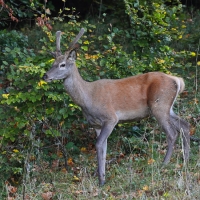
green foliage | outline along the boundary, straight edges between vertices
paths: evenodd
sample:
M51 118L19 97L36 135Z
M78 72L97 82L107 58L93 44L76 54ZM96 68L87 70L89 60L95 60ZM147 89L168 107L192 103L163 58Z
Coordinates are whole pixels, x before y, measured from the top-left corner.
M177 25L176 21L179 19L180 13L182 10L182 5L179 1L173 2L174 6L168 6L166 0L150 2L151 1L140 1L124 0L126 8L125 10L129 17L131 30L127 33L131 43L131 51L135 51L137 55L135 55L144 61L142 62L149 66L147 71L156 70L166 71L171 68L174 64L174 54L173 50L170 46L171 43L176 41L182 38L183 31Z
M70 21L60 24L54 24L54 30L50 31L47 26L42 27L42 30L25 30L27 36L18 31L0 31L0 54L1 58L0 65L0 128L0 132L1 164L0 173L6 180L14 174L20 175L23 170L23 164L27 162L32 166L34 162L25 154L34 156L39 155L42 148L53 143L55 138L62 138L64 149L71 154L80 153L79 149L82 145L79 133L85 131L85 122L78 106L74 104L66 93L63 88L62 81L56 81L48 84L41 79L43 75L51 66L53 60L46 52L55 50L55 30L59 29L63 32L62 36L61 45L62 53L66 50L68 45L83 26L86 30L86 34L79 40L80 46L78 52L77 65L81 74L85 80L91 81L103 78L121 78L145 72L158 70L168 72L173 66L182 69L182 64L176 63L182 59L186 60L191 57L191 52L187 51L179 52L175 52L171 44L179 42L185 30L182 26L179 17L181 10L181 4L177 2L176 5L170 6L164 0L151 2L142 0L140 1L124 0L125 12L120 12L122 19L130 19L126 22L118 24L107 23L110 19L108 15L104 14L98 22L92 23L87 21L77 22L75 17L72 17ZM139 134L136 145L135 138L136 130L127 130L125 124L122 130L133 133L131 137L123 138L123 150L128 153L139 151L145 154L147 150L142 150L147 144L142 141ZM117 12L111 15L117 17ZM187 68L192 67L188 63ZM54 151L53 157L57 156ZM34 6L37 6L33 0ZM139 132L143 132L142 128Z
M21 151L28 151L33 144L33 148L40 148L30 141L36 140L43 135L50 138L63 135L63 134L67 135L74 121L78 120L77 113L81 112L71 101L63 89L62 83L58 82L54 84L48 84L40 79L46 70L50 67L53 60L50 58L38 55L37 57L33 50L28 49L28 38L17 32L13 31L7 34L3 31L1 38L6 43L2 47L1 52L2 56L1 71L1 79L0 98L1 103L0 110L0 126L1 150L9 153L1 154L2 157L1 174L7 178L13 174L18 173L13 166L17 166L22 170L25 157L16 158L11 156L7 148L8 144L12 144L11 151L15 148ZM13 42L9 42L13 37ZM39 147L43 146L42 142Z
M0 55L2 59L0 60L1 70L2 70L6 68L6 65L13 64L17 65L17 64L25 62L24 57L25 59L28 55L30 59L33 55L34 57L33 50L28 49L28 37L23 34L20 32L14 30L9 32L5 31L7 30L3 30L1 31L0 32Z
M28 46L28 37L19 32L15 31L16 30L8 32L6 30L0 31L0 57L2 58L0 61L0 84L2 84L3 85L4 92L8 92L10 87L9 82L6 78L6 73L12 71L13 71L14 67L20 63L30 62L35 55L33 51L34 50L29 49ZM0 90L0 94L2 94L3 90ZM11 67L9 66L12 65Z

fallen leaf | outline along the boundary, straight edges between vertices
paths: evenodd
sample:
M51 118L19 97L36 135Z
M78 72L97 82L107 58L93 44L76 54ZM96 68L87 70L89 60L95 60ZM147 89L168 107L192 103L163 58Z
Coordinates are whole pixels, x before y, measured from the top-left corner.
M51 200L53 197L54 193L49 191L50 192L42 193L42 195L41 195L44 200Z
M77 190L76 192L75 190L75 194L82 194L84 192L81 190Z
M32 198L27 194L26 193L25 198L24 200L30 200Z
M140 198L143 194L145 192L142 190L138 190L137 193L137 194Z
M67 160L67 164L70 166L73 166L74 164L72 158L70 158Z
M151 159L148 160L148 163L149 165L154 163L155 161L155 160L151 158Z
M122 153L120 153L119 157L122 158L124 158L126 156Z
M52 167L53 169L58 168L59 164L59 159L55 159L57 160L53 160L52 165Z
M14 197L12 197L8 196L7 199L8 200L14 200Z
M17 188L13 186L9 186L7 187L9 192L12 193L16 193L17 192Z
M62 151L58 150L60 151L57 151L57 156L60 158L64 157L63 156L63 155Z
M195 127L191 127L190 130L190 135L194 135L196 131L196 128Z
M67 172L66 168L63 168L62 167L61 172L66 173L67 173Z
M73 179L73 181L78 182L81 180L76 176L74 176Z
M87 151L86 147L82 147L81 150L81 152L87 152Z
M146 184L143 188L143 191L148 191L149 189L149 188Z

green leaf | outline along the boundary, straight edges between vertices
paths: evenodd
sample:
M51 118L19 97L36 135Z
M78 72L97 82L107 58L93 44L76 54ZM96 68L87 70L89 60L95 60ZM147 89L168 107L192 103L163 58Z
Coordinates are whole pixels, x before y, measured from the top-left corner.
M10 48L6 47L5 50L6 52L10 52L12 50Z
M81 49L85 50L83 51L88 51L88 46L81 46Z
M8 65L8 62L7 61L3 61L4 66L5 65Z

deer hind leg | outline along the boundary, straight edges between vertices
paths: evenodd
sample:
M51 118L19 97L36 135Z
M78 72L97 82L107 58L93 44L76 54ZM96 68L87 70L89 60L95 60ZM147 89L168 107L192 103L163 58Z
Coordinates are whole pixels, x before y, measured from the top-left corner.
M189 123L182 119L178 116L172 111L170 113L171 121L176 129L176 130L182 134L183 142L184 154L183 156L185 161L187 162L189 159L190 143L190 132Z
M167 136L167 144L168 142L167 152L164 159L163 164L168 164L171 158L174 148L176 140L177 140L178 134L177 130L176 130L170 120L171 119L167 119L163 121L161 120L160 119L160 123L162 127L162 128L166 134Z
M170 119L170 107L163 107L164 104L160 103L157 104L151 107L151 111L153 115L157 120L165 133L166 133L168 146L167 148L167 152L164 159L163 164L168 164L172 155L175 143L178 136L178 133L176 129L173 125Z

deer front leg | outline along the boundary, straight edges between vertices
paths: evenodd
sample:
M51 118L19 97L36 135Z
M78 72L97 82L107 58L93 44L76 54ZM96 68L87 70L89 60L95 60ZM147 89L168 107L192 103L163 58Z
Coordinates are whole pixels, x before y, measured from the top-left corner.
M102 171L105 175L106 162L106 158L107 148L107 138L103 144L102 148L103 152L102 151L103 156L102 165ZM95 129L97 135L97 139L98 138L101 132L101 129ZM97 173L99 171L97 167Z
M102 186L105 184L105 171L106 159L107 143L107 139L111 133L116 124L115 122L108 122L103 125L101 130L99 134L100 135L98 135L98 131L96 130L98 137L97 140L96 145L97 155L98 169L99 185Z

